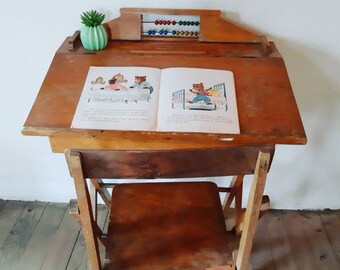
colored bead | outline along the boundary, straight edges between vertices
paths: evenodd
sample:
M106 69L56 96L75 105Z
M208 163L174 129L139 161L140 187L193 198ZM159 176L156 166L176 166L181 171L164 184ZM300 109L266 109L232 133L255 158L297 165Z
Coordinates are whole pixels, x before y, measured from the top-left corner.
M176 21L172 21L172 25L176 25Z
M185 27L187 23L188 22L184 21L182 23Z
M159 23L159 21L157 20L153 23L156 25L160 24Z
M172 32L173 35L176 35L176 31L174 29Z
M163 30L160 30L159 33L161 36L163 34Z
M191 26L194 26L195 24L194 20L193 22L192 20L190 23Z
M171 21L167 21L167 25L170 25L171 23Z
M199 24L199 22L197 20L195 23L195 26L198 26Z
M181 21L180 20L178 24L181 25L184 23Z
M168 34L168 30L164 30L164 35L167 35Z

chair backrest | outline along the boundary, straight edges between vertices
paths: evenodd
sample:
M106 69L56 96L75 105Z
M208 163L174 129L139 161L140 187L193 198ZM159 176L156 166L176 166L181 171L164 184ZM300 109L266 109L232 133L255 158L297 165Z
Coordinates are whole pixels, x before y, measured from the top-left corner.
M69 156L75 156L79 155L81 160L84 178L97 178L106 179L110 178L123 179L146 179L169 178L183 178L240 175L253 174L254 172L259 152L269 152L273 157L274 146L248 146L246 147L232 147L209 149L192 149L188 150L184 149L168 150L146 151L94 150L69 150Z

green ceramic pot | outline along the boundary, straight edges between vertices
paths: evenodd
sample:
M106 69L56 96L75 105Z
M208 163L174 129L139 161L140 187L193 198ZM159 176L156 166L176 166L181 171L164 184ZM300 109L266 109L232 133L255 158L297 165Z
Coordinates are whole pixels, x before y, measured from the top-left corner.
M99 26L92 27L84 26L81 30L80 36L82 43L84 47L85 48L89 50L99 50L105 48L108 42L108 36L106 30L103 25L99 25Z

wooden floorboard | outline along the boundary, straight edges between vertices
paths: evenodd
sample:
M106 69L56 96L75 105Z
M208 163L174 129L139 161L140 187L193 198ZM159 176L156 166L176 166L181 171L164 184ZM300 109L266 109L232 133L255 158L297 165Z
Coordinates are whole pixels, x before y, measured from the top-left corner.
M320 212L320 217L322 221L325 232L328 240L335 256L336 256L338 265L340 265L340 210L337 211L333 211L328 210Z
M88 268L84 239L78 223L68 214L68 205L52 203L12 201L0 200L0 269L31 270L39 269L50 270L87 270ZM302 211L270 210L259 222L255 236L251 260L253 270L298 270L302 269L333 270L340 270L340 210L334 211L329 210L321 211ZM101 227L106 227L108 216L106 207L100 206L98 214L98 219Z
M288 242L290 246L290 255L294 260L297 266L297 269L303 269L316 270L317 266L311 244L309 240L307 232L304 223L304 216L300 215L298 211L282 211L283 219L285 224L285 228L288 236Z
M25 206L21 211L20 215L16 221L13 225L2 246L0 249L0 269L12 269L17 270L17 265L25 251L27 246L46 207L47 203L41 202L28 202ZM1 211L1 215L4 213Z
M52 237L52 244L50 247L41 267L41 270L63 270L67 267L71 254L72 253L77 239L80 232L80 227L78 223L68 214L68 208L62 220L58 229Z
M300 215L304 216L304 221L306 229L313 252L316 263L318 269L337 269L339 265L338 264L336 256L331 246L327 236L319 213L314 211L299 211Z
M46 208L44 213L39 222L34 233L29 241L24 253L19 262L16 269L20 270L31 269L39 269L41 268L49 249L54 245L53 241L53 237L57 231L62 220L66 212L67 208L67 204L61 204L49 203Z

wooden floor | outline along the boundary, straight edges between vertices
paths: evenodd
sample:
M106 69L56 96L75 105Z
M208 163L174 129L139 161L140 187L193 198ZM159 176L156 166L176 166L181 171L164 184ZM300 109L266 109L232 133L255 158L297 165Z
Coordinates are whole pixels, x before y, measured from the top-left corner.
M68 204L61 204L41 202L6 201L0 199L0 269L26 270L45 269L54 270L63 269L87 269L87 261L83 237L78 224L68 215ZM316 212L312 211L298 211L272 210L261 219L256 234L251 261L254 270L285 269L309 270L316 269L323 269L340 270L340 210ZM103 227L107 221L107 212L103 206L100 210L99 219Z

